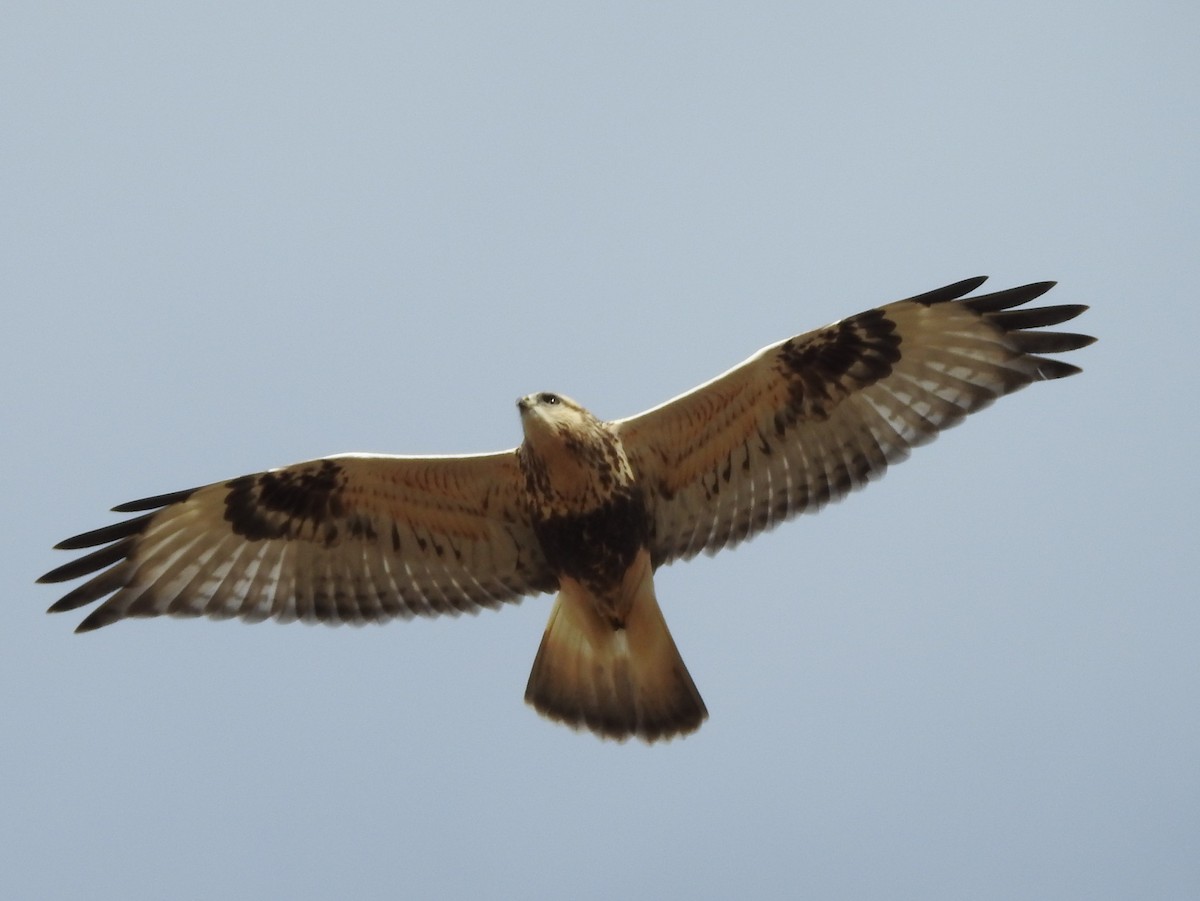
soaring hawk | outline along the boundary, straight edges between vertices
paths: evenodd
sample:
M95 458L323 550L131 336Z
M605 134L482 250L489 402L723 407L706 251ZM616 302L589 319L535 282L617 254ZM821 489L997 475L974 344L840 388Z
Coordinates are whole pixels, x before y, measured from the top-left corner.
M618 740L635 736L650 742L692 732L708 713L667 628L655 594L653 573L662 564L731 547L794 516L839 499L976 409L1035 380L1062 378L1081 370L1045 355L1083 348L1093 337L1039 329L1069 321L1087 309L1080 304L1017 309L1053 287L1050 281L968 298L985 278L974 278L865 312L768 347L711 381L635 417L605 423L562 394L529 394L517 402L525 440L515 449L485 455L414 457L351 454L318 459L202 487L131 501L113 510L138 516L63 540L59 549L99 548L40 577L41 583L92 577L49 608L61 612L102 601L77 628L86 632L127 617L176 616L357 624L493 608L542 591L558 593L526 688L526 701L550 718Z

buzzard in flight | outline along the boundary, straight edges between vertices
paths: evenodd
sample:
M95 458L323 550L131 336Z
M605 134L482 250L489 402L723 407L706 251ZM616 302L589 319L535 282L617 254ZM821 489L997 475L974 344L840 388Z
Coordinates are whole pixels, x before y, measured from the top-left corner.
M141 515L61 541L59 549L99 548L40 577L43 583L91 577L49 608L59 612L102 601L77 628L86 632L127 617L176 616L358 624L494 608L540 591L558 593L526 688L526 700L545 716L611 738L653 741L691 732L707 717L706 708L665 624L652 579L660 565L731 547L796 515L842 497L976 409L1035 380L1062 378L1081 370L1043 355L1075 350L1095 340L1082 334L1040 330L1073 319L1087 307L1068 305L1016 309L1051 289L1050 281L968 298L985 279L975 278L871 310L767 347L716 379L635 417L605 423L564 395L538 392L517 401L525 440L514 450L473 456L411 457L355 454L325 458L119 505L114 511Z

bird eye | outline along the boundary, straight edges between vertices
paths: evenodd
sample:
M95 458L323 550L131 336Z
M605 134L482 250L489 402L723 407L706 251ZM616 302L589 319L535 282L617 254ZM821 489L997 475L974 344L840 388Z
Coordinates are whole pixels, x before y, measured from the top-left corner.
M558 404L560 400L558 396L552 393L546 393L539 394L539 400L543 403L551 405Z

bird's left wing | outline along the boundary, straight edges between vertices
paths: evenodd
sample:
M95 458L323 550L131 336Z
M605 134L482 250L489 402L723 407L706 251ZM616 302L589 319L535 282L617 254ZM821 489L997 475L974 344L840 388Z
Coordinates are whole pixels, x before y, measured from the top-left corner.
M1089 336L1035 330L1070 320L1087 308L1080 305L1011 309L1043 295L1054 283L1041 283L963 299L985 280L979 277L875 309L768 347L720 377L643 414L614 423L646 494L653 521L652 553L655 565L731 546L796 514L817 509L857 488L969 413L1035 380L1059 378L1079 372L1077 367L1040 355L1077 349L1094 341Z
M533 535L514 451L487 455L454 457L403 457L347 455L319 459L200 488L134 501L113 509L143 515L67 539L56 546L65 549L100 548L44 575L39 582L60 582L98 573L50 607L51 611L70 610L110 596L81 623L78 631L87 631L126 617L166 615L356 624L393 618L475 611L555 588L556 582Z

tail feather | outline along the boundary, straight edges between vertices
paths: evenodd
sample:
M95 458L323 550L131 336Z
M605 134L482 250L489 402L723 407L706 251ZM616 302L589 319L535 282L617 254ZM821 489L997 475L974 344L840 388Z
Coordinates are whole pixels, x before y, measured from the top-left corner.
M525 699L543 715L577 728L585 727L604 737L622 740L634 735L650 743L695 731L707 716L707 710L669 632L655 596L648 554L631 571L633 596L623 626L611 623L584 585L564 578L530 675Z

